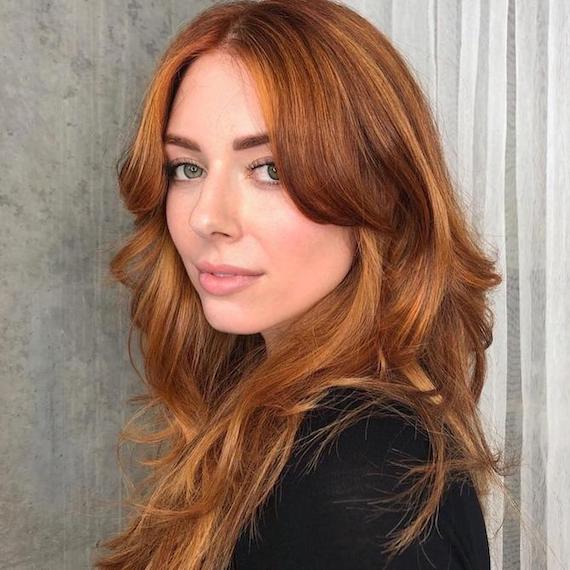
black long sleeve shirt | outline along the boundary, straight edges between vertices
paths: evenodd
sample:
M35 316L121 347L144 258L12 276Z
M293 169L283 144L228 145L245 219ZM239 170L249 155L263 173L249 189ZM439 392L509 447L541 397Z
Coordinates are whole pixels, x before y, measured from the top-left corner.
M358 420L340 433L332 445L328 445L320 456L315 470L301 473L307 458L292 457L272 495L262 508L259 526L261 540L251 543L246 527L240 536L234 551L231 570L410 570L418 569L490 570L489 549L485 523L480 504L470 479L449 485L440 504L436 520L426 536L416 540L386 566L387 556L382 549L383 543L412 518L409 506L388 504L389 511L384 511L379 515L373 500L401 491L404 487L396 480L406 471L392 465L392 461L428 460L429 446L427 437L397 415L373 416ZM341 388L336 394L345 402L331 411L308 414L299 433L302 437L330 421L338 410L352 406L357 400L346 398L347 391Z

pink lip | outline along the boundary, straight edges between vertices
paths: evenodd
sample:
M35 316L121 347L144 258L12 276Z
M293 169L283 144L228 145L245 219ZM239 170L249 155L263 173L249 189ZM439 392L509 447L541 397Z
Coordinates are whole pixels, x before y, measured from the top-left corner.
M244 289L262 276L260 275L233 275L224 277L215 275L207 272L199 272L199 281L204 290L214 295L226 295Z
M217 265L204 261L195 264L200 272L211 273L230 273L233 275L258 276L262 274L262 272L239 267L226 264L221 264Z

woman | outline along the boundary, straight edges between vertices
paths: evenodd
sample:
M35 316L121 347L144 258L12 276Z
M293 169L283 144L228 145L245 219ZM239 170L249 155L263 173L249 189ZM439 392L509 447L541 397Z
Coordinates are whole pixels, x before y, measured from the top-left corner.
M502 473L500 459L487 445L476 408L485 378L485 351L492 341L493 320L486 294L502 280L467 222L445 164L439 136L427 103L403 60L384 35L351 9L327 0L244 1L213 5L188 24L168 47L150 83L138 129L119 172L120 189L126 207L136 216L135 232L111 262L112 275L132 291L132 325L140 330L147 392L136 400L146 404L139 413L152 413L145 432L126 427L122 439L161 446L155 456L142 461L151 471L129 503L137 508L127 529L104 544L111 551L98 559L96 568L173 569L489 568L489 552L481 500Z

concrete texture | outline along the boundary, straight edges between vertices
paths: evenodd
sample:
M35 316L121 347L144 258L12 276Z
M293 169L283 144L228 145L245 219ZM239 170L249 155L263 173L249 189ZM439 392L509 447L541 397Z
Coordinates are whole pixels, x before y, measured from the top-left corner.
M4 0L0 4L0 50L2 77L0 84L0 214L0 339L2 417L0 435L0 568L72 570L89 567L94 544L121 524L121 509L104 507L106 502L120 499L120 480L114 450L117 433L130 413L124 401L138 389L136 375L129 365L126 345L128 318L123 288L105 283L107 266L115 240L129 230L130 219L124 212L116 190L115 164L133 121L155 62L177 27L208 4L203 2L180 2Z

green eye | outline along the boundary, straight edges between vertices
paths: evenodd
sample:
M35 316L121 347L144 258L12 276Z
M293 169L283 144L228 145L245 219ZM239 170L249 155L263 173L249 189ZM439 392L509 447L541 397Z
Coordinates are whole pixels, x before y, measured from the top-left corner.
M166 174L169 180L183 181L187 181L200 178L204 169L195 163L182 160L167 162L165 169ZM256 179L259 184L268 186L275 185L279 185L280 181L277 168L274 162L266 159L262 159L251 164L247 167L248 175L252 176L255 171L265 168L265 172L269 177L269 179ZM182 167L182 176L176 176L179 167Z
M259 169L263 169L269 176L271 180L261 180L260 183L267 185L276 185L280 184L277 167L273 161L263 159L253 163L248 167L248 169L251 175L255 170Z
M267 163L267 166L269 166L268 171L268 173L270 173L270 177L275 180L279 180L279 177L277 173L277 169L274 163ZM271 173L272 173L277 177L275 178L274 179Z
M186 178L186 176L190 179L195 178L194 174L196 174L203 170L201 167L194 163L180 161L178 162L174 162L168 163L166 169L167 175L169 179L176 179L175 174L179 166L183 166L182 170Z
M184 174L192 178L195 173L202 170L198 165L190 163L186 164L183 164L183 169Z

